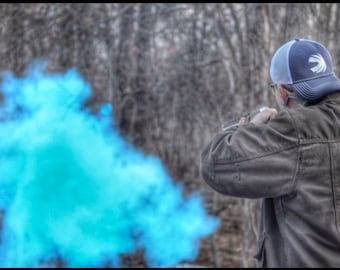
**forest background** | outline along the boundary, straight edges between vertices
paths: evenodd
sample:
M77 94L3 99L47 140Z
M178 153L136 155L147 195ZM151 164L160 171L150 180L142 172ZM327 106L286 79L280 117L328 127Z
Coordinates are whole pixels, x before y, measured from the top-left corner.
M314 39L326 45L334 59L335 74L339 71L340 61L340 6L336 3L132 3L0 3L0 70L11 70L20 77L34 58L48 59L50 72L63 72L72 67L77 67L86 80L92 85L94 93L87 105L95 110L108 101L113 105L113 114L120 131L127 140L147 153L160 157L173 179L184 184L187 194L198 191L203 194L207 211L223 221L217 232L203 240L197 260L191 264L203 267L253 267L255 263L253 257L256 247L259 201L229 197L216 193L204 183L199 172L199 163L201 150L214 133L220 129L223 122L264 105L276 107L275 101L270 91L269 65L274 51L284 43L296 37ZM125 267L142 267L146 265L140 253L124 257Z

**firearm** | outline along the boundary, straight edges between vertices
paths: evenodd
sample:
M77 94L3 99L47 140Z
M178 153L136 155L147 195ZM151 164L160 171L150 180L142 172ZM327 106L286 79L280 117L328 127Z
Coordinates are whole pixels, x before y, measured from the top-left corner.
M245 113L239 117L225 122L222 126L222 131L223 131L234 126L237 126L239 122L241 117L242 117L246 118L246 122L249 122L253 117L259 113L264 111L265 110L269 108L270 107L264 106L254 111Z

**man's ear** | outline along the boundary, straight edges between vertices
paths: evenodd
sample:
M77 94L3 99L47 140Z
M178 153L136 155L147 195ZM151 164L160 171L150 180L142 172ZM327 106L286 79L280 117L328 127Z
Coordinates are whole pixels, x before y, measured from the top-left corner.
M284 106L287 106L288 104L289 98L288 96L288 92L282 85L278 85L278 91L280 96L280 100L281 99Z

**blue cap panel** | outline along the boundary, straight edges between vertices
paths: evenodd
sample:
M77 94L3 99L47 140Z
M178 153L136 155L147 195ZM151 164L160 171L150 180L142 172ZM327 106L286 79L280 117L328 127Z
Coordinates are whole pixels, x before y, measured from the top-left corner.
M328 52L325 47L318 43L310 41L304 40L299 40L294 42L290 48L289 55L289 65L293 83L303 81L330 74L333 72L332 60Z

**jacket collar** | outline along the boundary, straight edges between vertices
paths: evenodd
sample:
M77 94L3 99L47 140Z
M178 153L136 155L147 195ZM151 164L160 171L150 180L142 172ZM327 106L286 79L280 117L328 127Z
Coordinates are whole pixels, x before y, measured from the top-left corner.
M326 96L321 102L332 100L340 100L340 91L336 91L338 92L335 92Z

